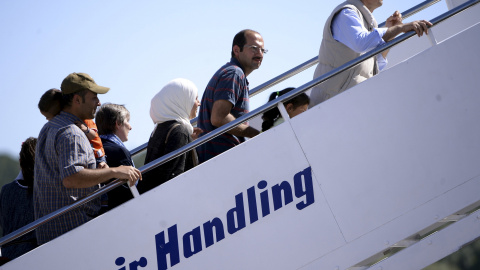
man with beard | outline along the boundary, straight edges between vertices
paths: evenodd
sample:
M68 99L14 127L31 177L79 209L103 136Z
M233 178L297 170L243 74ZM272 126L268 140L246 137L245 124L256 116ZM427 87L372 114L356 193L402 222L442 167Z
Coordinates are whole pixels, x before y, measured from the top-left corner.
M374 10L383 5L383 0L347 0L336 7L327 20L324 27L323 33L323 37L319 53L319 62L314 74L314 79L336 68L393 39L399 34L414 30L420 38L424 33L428 34L428 27L433 26L430 22L423 20L416 21L403 24L401 14L397 11L387 19L386 24L384 28L378 28L378 24L372 14ZM311 94L311 106L318 104L375 75L385 67L387 63L386 57L388 50L376 56L364 61L360 64L335 76L313 88Z
M101 104L96 94L105 94L110 88L100 86L86 73L71 73L63 81L61 87L63 108L61 112L45 124L39 134L35 156L34 205L35 219L40 218L63 207L71 204L98 189L98 185L113 178L126 179L132 186L141 176L140 171L132 166L96 169L96 162L94 154L86 134L74 123L94 118L96 108ZM37 228L36 232L38 244L43 244L72 229L92 219L98 215L101 206L99 197L76 209L62 215Z
M201 103L198 125L204 132L199 136L202 136L215 129L231 122L249 112L249 100L248 96L249 88L249 83L246 77L254 70L259 68L263 59L263 55L268 51L264 49L264 42L262 37L258 32L247 29L236 34L233 41L230 61L219 69L210 80L203 95ZM245 137L253 137L259 134L259 131L249 126L248 123L242 123L233 129L213 139L197 148L199 162L203 162L239 144L245 140Z

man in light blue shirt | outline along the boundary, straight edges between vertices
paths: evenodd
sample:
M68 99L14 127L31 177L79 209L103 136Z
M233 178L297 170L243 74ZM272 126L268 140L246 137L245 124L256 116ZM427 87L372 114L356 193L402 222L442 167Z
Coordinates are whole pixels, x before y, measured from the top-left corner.
M319 63L315 72L314 79L334 69L391 40L400 33L403 33L414 30L420 37L424 33L428 34L428 28L433 24L424 20L415 21L410 23L403 24L401 14L397 11L387 19L385 28L379 28L377 23L372 14L374 10L382 5L383 0L348 0L335 8L325 24L322 43L320 48L319 59ZM318 104L373 76L386 67L387 63L386 57L389 51L387 50L373 58L367 60L355 67L340 74L317 86L312 89L311 98L311 106Z

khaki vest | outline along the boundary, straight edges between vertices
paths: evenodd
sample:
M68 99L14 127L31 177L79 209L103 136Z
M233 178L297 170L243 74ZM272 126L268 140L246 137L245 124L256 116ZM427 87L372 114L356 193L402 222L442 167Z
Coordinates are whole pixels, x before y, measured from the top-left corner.
M336 7L327 20L324 27L323 38L320 48L319 55L319 61L314 74L314 79L356 58L363 54L357 53L342 43L335 40L332 35L331 26L334 16L343 9L349 8L357 12L365 28L370 32L379 26L371 13L360 0L348 0ZM313 88L311 94L311 107L330 98L363 81L371 77L378 72L378 68L376 64L376 58L373 57L356 66L343 72Z

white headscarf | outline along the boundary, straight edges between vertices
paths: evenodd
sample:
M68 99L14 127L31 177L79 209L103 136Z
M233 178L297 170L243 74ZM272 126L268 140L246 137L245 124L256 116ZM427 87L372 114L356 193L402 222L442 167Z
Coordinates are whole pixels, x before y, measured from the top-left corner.
M152 98L151 102L150 115L154 123L157 124L168 121L175 120L185 125L191 134L193 133L193 128L190 122L190 114L197 96L198 91L196 86L190 80L179 78L171 81L166 85Z

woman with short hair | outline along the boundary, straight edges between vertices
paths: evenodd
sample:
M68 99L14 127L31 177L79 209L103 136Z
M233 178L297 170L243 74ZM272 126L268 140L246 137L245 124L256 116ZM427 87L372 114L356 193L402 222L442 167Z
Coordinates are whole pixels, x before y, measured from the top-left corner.
M134 166L134 164L130 153L123 143L128 140L128 135L132 127L129 122L130 120L130 114L124 105L105 103L98 110L96 114L95 119L106 156L107 163L111 167L117 167L122 165L127 166ZM108 193L108 205L107 209L110 210L134 197L133 196L127 184L124 184L109 192Z

